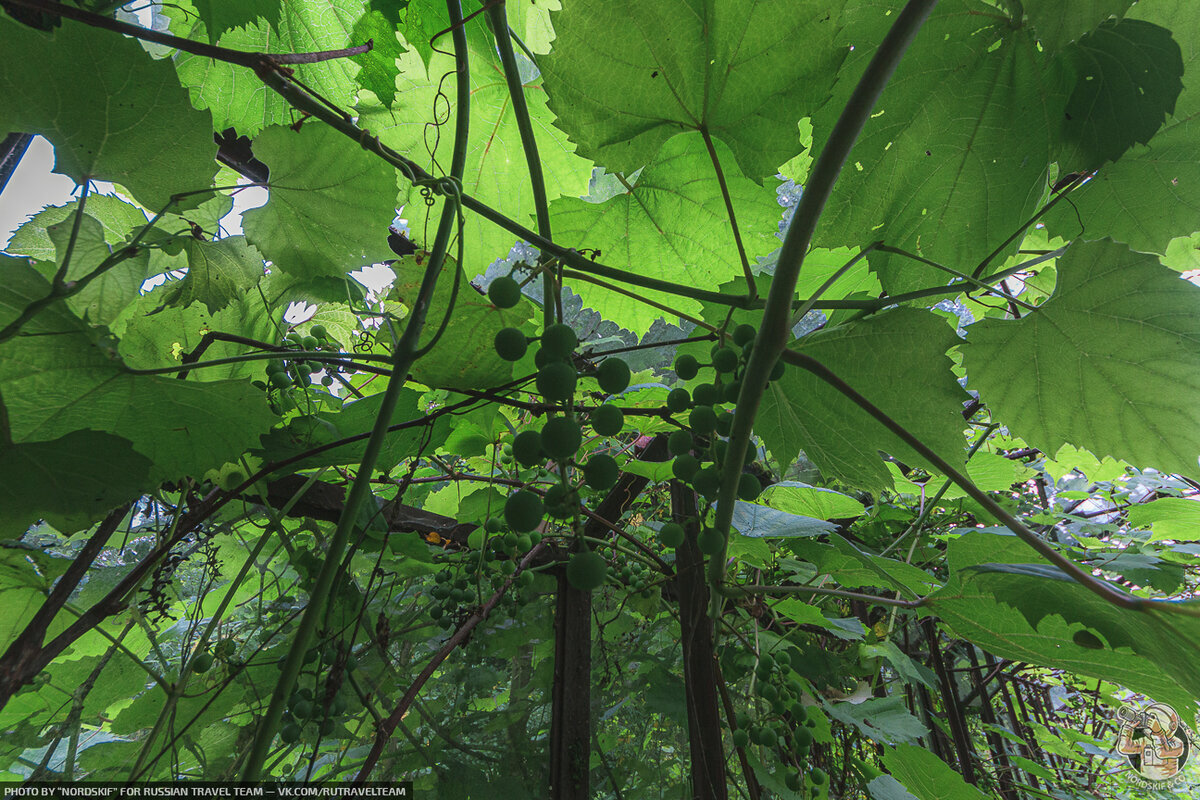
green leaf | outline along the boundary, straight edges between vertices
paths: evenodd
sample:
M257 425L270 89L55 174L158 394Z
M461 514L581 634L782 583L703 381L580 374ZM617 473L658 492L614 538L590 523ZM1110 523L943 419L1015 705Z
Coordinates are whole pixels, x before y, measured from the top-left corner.
M246 238L277 268L297 277L343 276L346 272L393 257L387 245L387 228L395 214L397 191L393 169L326 125L305 125L298 132L285 127L270 128L255 139L255 154L271 168L269 201L265 206L245 212L243 221Z
M184 248L188 258L188 273L182 280L169 286L165 299L166 303L176 306L186 306L196 302L203 303L210 313L215 313L236 300L248 289L256 284L263 273L263 259L255 248L249 245L244 236L233 236L214 242L210 242L193 239L187 242Z
M889 772L920 800L987 800L987 796L966 781L931 751L920 747L902 744L884 751L883 762Z
M533 225L534 206L532 190L516 119L493 41L489 37L485 44L471 38L471 122L463 184L464 192L522 224ZM381 137L381 141L440 175L449 164L456 122L454 93L449 84L439 93L442 75L455 70L453 58L434 53L427 70L414 50L401 56L396 99L390 111L375 105L360 105L360 124ZM591 164L576 155L566 136L552 126L553 115L546 108L545 91L538 77L525 81L525 93L549 201L561 195L577 197L587 192ZM463 226L464 262L480 265L467 277L483 272L485 263L507 256L517 237L473 214L468 214ZM431 207L422 202L412 202L403 209L417 243L432 242L441 205Z
M1073 0L1065 3L1060 0L1024 0L1023 4L1026 15L1036 31L1038 39L1048 52L1055 53L1113 16L1120 18L1136 0Z
M1002 533L969 533L949 543L950 582L926 601L926 608L957 634L996 655L1110 681L1176 707L1188 707L1200 694L1200 678L1193 667L1200 652L1200 621L1180 615L1122 610L1054 571L1044 578L1027 568L1032 565L1053 570L1016 537ZM1104 637L1105 649L1081 645L1075 636L1081 629ZM994 570L997 564L1013 565L1011 575ZM988 573L975 568L982 564L990 564Z
M1052 131L1057 130L1067 94L1045 70L1044 59L1031 35L1001 22L986 24L994 9L970 13L976 4L964 0L941 4L922 29L887 86L838 179L818 227L814 244L830 247L879 240L967 273L1023 224L1034 211L1043 192ZM889 292L896 293L945 282L946 276L926 265L895 255L871 256L871 265ZM826 140L841 110L845 92L853 85L872 52L857 26L846 29L856 52L841 73L838 97L813 118L815 143ZM880 21L889 23L894 3L873 4Z
M1200 203L1190 188L1200 183L1200 157L1195 144L1200 135L1200 122L1194 116L1167 123L1146 145L1134 145L1114 164L1108 165L1079 188L1070 193L1070 203L1060 203L1044 216L1049 230L1066 237L1091 240L1110 238L1142 252L1164 252L1173 238L1189 235L1200 228Z
M356 79L362 87L369 90L387 106L391 107L396 91L396 78L399 72L397 60L405 50L398 37L394 25L388 22L382 14L376 11L369 11L359 20L351 34L351 40L355 45L364 44L370 39L374 47L369 51L350 58L362 68Z
M345 48L362 42L352 38L364 10L362 0L254 0L249 9L226 16L257 14L270 3L280 7L277 22L260 20L223 33L217 42L221 47L250 52L277 53L301 53ZM247 68L201 56L179 52L174 58L179 80L190 92L195 107L211 109L215 131L233 127L240 133L251 137L270 125L293 123L297 116L281 96L265 87ZM349 58L334 58L315 63L295 65L296 75L309 88L334 105L345 107L353 103L357 87L355 79L361 67ZM188 39L207 40L211 38L203 19L172 3L164 12L172 19L171 32ZM211 0L224 6L231 5L225 0Z
M1148 143L1174 109L1176 100L1183 88L1181 78L1184 67L1180 50L1169 30L1144 21L1128 19L1103 24L1064 52L1059 62L1066 73L1075 76L1074 88L1066 106L1060 138L1062 142L1056 157L1062 173L1089 171L1117 158L1136 143Z
M766 488L760 496L758 502L786 512L825 520L851 518L863 515L865 511L863 504L850 496L826 488L816 487L792 481L784 481Z
M883 774L876 777L869 782L867 786L873 800L920 800L918 798L906 790L903 785L892 776L887 774Z
M963 456L961 405L966 396L952 374L946 352L957 340L953 330L942 320L927 312L902 307L858 322L809 335L793 346L826 366L950 462L959 464ZM789 366L782 379L768 386L755 427L775 459L790 464L801 449L829 477L835 477L851 485L869 488L889 488L893 482L877 451L883 450L907 462L925 463L915 452L845 397L812 374ZM924 398L919 406L910 402L916 395Z
M41 261L53 261L56 257L56 247L50 236L51 228L64 222L70 225L78 205L77 199L63 205L46 207L21 226L13 235L6 249L8 253L25 255ZM104 241L110 245L121 244L133 232L146 224L148 218L141 209L112 195L89 193L84 212L102 225Z
M443 267L431 302L421 346L427 346L437 332L446 314L452 314L444 333L430 352L419 358L410 371L416 380L433 387L479 389L498 385L512 379L514 364L501 359L494 349L494 337L504 327L518 327L531 317L532 305L525 301L510 309L498 309L470 284L460 268L450 258ZM410 307L415 302L426 267L414 256L406 256L392 264L396 275L393 292L395 297ZM454 286L456 273L458 278L457 294ZM451 297L455 298L451 312Z
M21 330L24 334L0 344L0 388L7 404L13 442L21 443L53 441L80 429L101 430L132 442L135 450L153 461L152 481L199 474L240 454L273 420L263 393L243 381L224 381L201 384L171 377L130 375L116 355L116 341L95 331L58 304L45 309ZM47 295L51 286L29 266L7 266L0 294L0 328L12 321L30 303Z
M913 742L928 734L926 726L905 708L903 696L897 695L884 698L870 698L861 703L855 704L847 702L835 703L826 702L821 705L831 717L856 728L865 736L874 741L886 744Z
M797 124L829 96L830 78L848 52L836 41L841 3L801 0L746 3L726 0L672 0L653 2L615 0L606 3L570 4L552 19L557 36L551 54L539 62L559 125L580 147L580 152L611 170L629 174L652 161L663 143L681 130L706 131L731 149L743 173L760 183L801 150Z
M962 352L971 387L979 390L983 400L1029 444L1051 454L1068 442L1094 453L1172 472L1194 473L1200 451L1200 425L1195 417L1193 397L1200 388L1200 329L1195 321L1200 310L1200 289L1159 264L1155 256L1136 253L1111 241L1077 244L1058 259L1058 284L1050 301L1016 322L987 319L971 325Z
M551 207L555 239L566 246L598 248L602 263L648 277L659 278L691 287L713 289L743 272L717 175L701 135L689 132L668 139L651 164L622 192L600 204L574 198L556 200ZM775 249L780 210L774 196L740 174L728 149L718 143L716 148L736 215L749 263ZM568 282L572 289L583 296L584 304L623 327L643 331L665 313L630 297L579 280ZM634 293L693 315L701 309L698 302L660 292L640 288Z
M80 23L64 24L49 35L19 24L6 15L0 15L0 37L4 42L4 57L0 66L0 116L7 130L43 134L56 148L55 170L80 183L88 179L111 180L125 186L140 202L157 211L165 207L172 193L207 188L217 171L210 116L193 109L169 62L153 60L135 40L114 34L101 36Z
M92 324L108 324L131 302L138 297L141 286L147 276L149 260L147 251L143 251L113 265L81 290L67 299L66 304L75 313ZM80 225L64 281L76 281L98 269L112 254L112 249L105 240L106 231L99 221L85 213ZM55 247L56 254L54 263L43 263L38 271L50 279L67 256L74 220L73 216L48 227L47 232Z
M1164 497L1149 503L1132 505L1127 512L1130 525L1136 528L1152 528L1153 533L1150 541L1170 540L1181 541L1200 541L1200 504L1191 499Z
M5 445L0 442L0 539L18 538L41 517L59 530L72 531L84 529L102 517L112 508L138 495L149 487L150 462L126 439L92 430L78 430L52 441Z
M236 28L246 27L260 19L272 26L279 24L282 0L239 0L233 3L226 0L193 0L198 12L208 31L209 41L215 43L224 32Z

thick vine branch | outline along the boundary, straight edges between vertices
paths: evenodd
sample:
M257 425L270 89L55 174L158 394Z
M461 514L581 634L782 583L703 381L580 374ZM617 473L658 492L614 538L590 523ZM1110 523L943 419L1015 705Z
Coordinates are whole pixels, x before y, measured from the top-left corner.
M877 101L908 47L935 6L938 0L909 0L875 53L842 112L813 168L810 179L787 231L767 300L763 317L745 373L736 406L718 497L715 526L727 539L736 499L737 486L757 411L764 393L769 375L790 337L791 308L798 278L820 216L856 140L869 119ZM708 575L714 588L724 580L726 548L723 544L719 553L711 557ZM714 591L712 612L716 614L719 608L718 594Z

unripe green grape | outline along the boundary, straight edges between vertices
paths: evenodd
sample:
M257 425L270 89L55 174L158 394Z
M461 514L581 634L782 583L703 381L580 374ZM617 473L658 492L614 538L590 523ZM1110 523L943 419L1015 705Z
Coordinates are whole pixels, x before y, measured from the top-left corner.
M515 436L513 442L513 454L518 463L525 467L531 467L544 460L544 455L541 432L534 430L525 430Z
M509 528L513 531L524 533L533 530L541 523L544 513L544 504L539 496L526 490L519 490L507 498L505 509L505 520Z
M810 771L808 777L810 782L815 786L819 786L824 785L828 777L825 771L819 767L813 767Z
M790 770L785 776L785 784L787 788L793 791L797 791L801 788L802 782L802 776L798 771Z
M301 733L301 728L294 722L289 722L280 728L280 740L286 744L292 744L299 740Z
M723 385L722 391L725 402L732 403L736 403L740 394L741 384L741 380L735 380Z
M700 468L700 461L696 456L689 453L684 453L675 458L672 465L672 473L674 477L685 482L692 480Z
M738 353L730 347L719 347L712 355L712 361L714 369L720 373L729 373L734 371L737 367L739 360Z
M485 530L489 533L497 533L502 530L503 524L502 520L498 517L489 517L485 524Z
M212 655L205 651L201 651L193 656L191 660L191 668L193 672L202 674L206 672L212 667L214 659Z
M725 544L725 538L719 530L713 527L705 527L698 536L697 543L700 550L704 555L713 556L720 554Z
M716 386L710 383L698 384L693 390L692 393L693 400L696 405L703 405L712 406L718 404L721 400L720 392Z
M303 350L308 351L314 350L318 347L319 343L316 337L311 335L302 337L301 342L301 346Z
M321 378L321 384L326 387L330 387L334 383L334 379L331 375L327 374Z
M573 456L582 443L582 437L579 425L573 418L562 416L553 418L546 422L541 431L542 447L549 456L557 461L563 461Z
M671 548L677 548L682 544L685 538L685 531L683 527L677 523L669 522L663 525L658 534L659 541L665 546Z
M528 552L532 548L533 544L531 535L526 533L518 536L515 546L516 551L522 553Z
M696 492L704 497L711 499L715 496L719 488L720 478L720 473L715 467L709 466L698 471L694 476L692 480L692 485Z
M785 363L782 359L776 360L776 362L769 376L769 381L776 381L783 377L785 370Z
M494 348L500 358L506 361L516 361L524 357L527 351L527 340L524 334L516 328L508 327L498 331L494 338Z
M751 325L743 323L737 326L732 335L733 342L741 347L745 347L748 343L753 342L757 334L756 328Z
M762 488L758 479L753 475L749 473L742 473L739 479L737 494L740 499L747 502L755 500L761 492Z
M488 288L488 298L496 308L506 309L516 306L520 299L521 293L519 285L511 276L501 276L493 280Z
M717 433L722 436L728 436L731 432L734 415L732 411L722 411L717 414L716 424L715 428Z
M670 391L667 397L666 402L667 409L673 413L681 413L690 407L692 401L689 392L683 388L677 388Z
M577 336L571 327L562 323L556 323L546 328L541 336L542 347L548 356L565 359L574 351L578 344Z
M536 383L539 393L548 401L561 401L569 399L575 391L577 379L577 373L573 366L565 362L552 362L540 369L537 375Z
M570 585L581 591L591 591L603 585L607 576L607 565L603 557L596 553L586 551L573 554L568 562L566 570L566 576Z
M291 707L292 714L299 719L308 719L313 715L314 707L312 702L302 699Z
M303 378L308 378L313 372L312 366L307 363L298 363L295 368L297 375Z
M629 385L631 377L631 372L627 363L620 358L610 357L603 361L597 369L596 377L600 388L610 394L618 394L624 391Z
M319 340L323 340L328 338L328 332L324 325L316 324L310 328L310 335Z
M614 436L619 434L624 424L624 414L618 407L610 405L602 405L591 411L590 420L591 426L596 433L603 436Z
M699 363L695 357L689 354L681 354L676 359L674 363L674 367L677 377L685 381L695 378L699 370Z
M738 729L733 731L732 738L733 745L738 748L744 748L748 746L750 742L749 733L744 729Z
M689 423L694 432L699 435L706 435L710 434L715 430L717 421L717 416L714 410L711 406L703 405L694 408L689 416Z
M279 372L287 372L287 367L285 363L282 359L272 359L267 362L265 370L269 377L269 375Z
M615 459L608 454L598 454L592 456L585 465L583 470L587 484L594 490L604 490L616 483L619 473L619 468Z
M797 750L808 750L813 741L813 735L810 729L802 725L793 728L792 732L794 745Z
M274 388L281 389L287 388L291 385L292 381L288 374L284 371L275 371L270 374L269 381Z
M694 448L695 444L694 440L690 432L685 430L678 430L669 435L668 442L668 451L673 455L681 455L689 452Z

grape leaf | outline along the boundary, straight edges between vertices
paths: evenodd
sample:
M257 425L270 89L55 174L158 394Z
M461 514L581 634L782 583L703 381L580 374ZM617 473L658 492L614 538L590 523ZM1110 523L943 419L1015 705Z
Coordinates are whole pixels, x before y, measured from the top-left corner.
M255 154L271 168L270 199L265 206L247 211L242 218L246 237L275 267L296 277L341 276L347 272L393 256L387 245L387 227L395 215L397 192L394 172L388 165L325 125L305 125L297 132L285 127L275 127L263 132L255 141Z
M195 475L235 457L274 422L262 392L243 381L221 381L202 384L168 377L131 375L116 356L114 340L79 320L59 303L44 310L21 329L23 334L0 344L0 388L5 398L13 442L20 443L53 441L81 429L101 430L132 442L135 450L152 461L151 481ZM9 263L0 296L0 328L9 323L32 302L46 296L51 285L30 267Z
M164 299L168 305L184 306L201 301L211 313L215 313L237 299L249 288L255 285L263 273L262 256L241 236L232 236L213 242L192 239L184 246L188 259L188 273L182 280L170 285Z
M740 260L717 176L701 135L689 132L669 139L653 161L626 190L600 204L565 197L552 203L551 212L556 241L568 246L599 248L602 262L643 276L658 278L693 287L713 289L741 272ZM777 247L779 208L773 197L738 172L732 156L722 144L715 144L736 213L743 244L750 263ZM627 329L644 330L665 313L630 297L577 279L567 283L584 298L584 304ZM684 313L693 314L700 310L699 302L639 287L636 296L654 299Z
M225 31L248 26L260 19L273 26L279 24L282 0L238 0L234 3L227 0L193 0L201 18L207 29L210 42L215 42Z
M1036 31L1038 39L1048 52L1055 53L1113 16L1120 18L1136 0L1073 0L1067 4L1059 0L1024 0L1023 4L1026 15Z
M914 745L902 744L884 750L883 763L891 774L920 800L986 800L987 796L965 781L962 777L931 751Z
M1200 388L1200 329L1196 322L1200 304L1200 289L1157 262L1156 256L1137 253L1111 241L1075 244L1058 261L1058 284L1052 297L1037 310L1016 321L985 319L970 326L962 354L971 387L979 390L983 400L1029 444L1051 454L1068 442L1094 453L1172 472L1195 473L1200 449L1200 426L1195 418L1193 397Z
M52 441L6 445L0 442L0 540L18 538L39 518L44 518L60 531L83 530L102 517L110 509L150 488L149 475L151 465L146 457L135 451L129 440L93 430L78 430Z
M65 301L69 309L92 324L108 324L139 295L140 288L148 273L149 253L143 250L134 256L120 260ZM80 224L64 280L76 281L98 268L113 252L105 240L107 232L99 221L85 213ZM74 224L74 214L67 219L48 227L47 232L56 249L55 261L41 263L39 271L50 279L66 257Z
M0 116L7 130L43 134L56 148L55 170L79 183L91 179L110 180L124 185L138 201L157 211L164 208L173 193L210 187L217 170L210 115L193 109L168 62L154 60L132 39L112 34L100 36L82 24L71 22L46 35L0 14L0 37L4 42L4 57L0 62Z
M491 39L483 50L471 39L471 122L463 184L464 192L518 221L532 226L534 210L533 195L519 133L505 80ZM454 130L456 125L454 91L444 91L439 98L440 77L454 70L453 58L434 53L427 71L415 50L401 56L398 94L390 112L377 105L360 106L360 124L380 136L382 141L439 174L449 165ZM551 123L540 80L534 78L525 82L525 92L549 200L561 194L578 196L587 192L591 164L575 155L573 146ZM479 263L471 277L493 259L507 257L516 237L474 214L467 214L461 233L466 244L465 263ZM441 205L429 206L423 202L413 202L403 209L416 241L429 246L437 225ZM436 128L430 124L435 117L441 122Z
M553 51L539 62L559 125L578 144L581 154L626 175L651 162L664 142L682 130L706 131L730 147L743 173L760 183L801 150L797 120L810 114L829 94L830 80L848 51L836 40L841 4L807 0L739 2L732 0L672 0L649 3L636 0L615 0L606 3L574 4L551 16L556 35Z
M396 91L396 78L399 72L397 60L405 49L398 37L394 26L378 11L369 11L359 20L351 34L351 41L356 45L364 44L369 40L373 45L371 50L351 57L352 61L362 67L356 79L362 87L369 90L387 106L392 104Z
M1076 76L1074 87L1065 109L1059 151L1055 157L1062 172L1085 172L1115 159L1135 144L1148 142L1175 108L1175 102L1183 87L1181 80L1184 67L1179 46L1173 39L1170 31L1148 22L1131 19L1105 23L1065 51L1059 61L1066 73Z
M181 52L174 59L179 82L190 91L192 101L198 108L211 109L215 131L233 127L240 133L251 137L270 125L292 123L298 116L281 96L266 87L245 67ZM281 4L277 22L268 23L262 19L226 32L217 39L220 46L248 52L297 53L338 49L364 43L353 39L356 27L364 14L363 0L289 0ZM334 58L315 63L295 65L296 75L308 87L333 104L345 107L353 102L358 86L355 80L360 70L359 64L348 58ZM205 40L210 38L204 20L172 4L163 10L172 21L171 32L188 39ZM276 0L255 0L257 4Z
M981 9L982 17L963 11L976 5L964 0L940 4L918 35L877 104L832 192L814 243L829 247L880 240L967 273L1023 224L1035 210L1044 189L1052 132L1057 130L1066 99L1066 84L1047 70L1045 60L1029 32L983 22L995 12ZM857 38L864 35L856 24L844 34L858 45L839 76L839 93L813 118L814 142L825 141L841 111L847 90L855 83L873 50ZM903 292L942 282L937 270L898 255L882 254L871 257L871 264L889 293ZM880 20L890 20L893 3L872 4Z
M962 429L961 404L967 398L952 374L946 352L957 340L953 330L942 320L927 312L901 308L852 324L809 335L793 346L814 357L952 463L962 462ZM893 482L877 451L883 450L906 461L925 463L915 452L854 404L818 378L795 367L788 367L783 377L768 386L754 427L775 458L789 464L801 449L827 475L864 488L888 488ZM919 406L910 401L917 394L924 399Z

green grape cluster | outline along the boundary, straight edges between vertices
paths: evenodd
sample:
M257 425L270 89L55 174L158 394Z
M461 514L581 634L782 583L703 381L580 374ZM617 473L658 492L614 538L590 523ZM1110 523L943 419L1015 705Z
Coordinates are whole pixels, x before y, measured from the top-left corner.
M336 691L331 698L315 696L311 688L304 687L295 691L289 699L287 710L284 714L279 734L281 741L287 744L295 743L300 739L305 728L310 727L321 736L328 736L334 732L338 719L346 713L349 703L343 691Z
M468 607L476 603L478 599L476 592L468 578L464 576L455 577L449 570L442 570L435 576L435 584L429 592L434 601L429 607L429 615L442 629L447 630L454 626L453 614L463 607Z
M632 593L638 594L644 599L648 599L653 595L650 586L652 577L647 571L643 563L639 561L632 561L619 568L612 565L607 566L607 580L614 583L618 583L627 586Z
M322 368L319 364L315 367L303 359L270 359L266 365L266 376L268 384L271 388L284 390L294 386L305 389L311 383L310 376ZM311 327L309 334L303 335L293 329L283 336L283 346L300 351L311 352L319 350L337 350L338 345L330 339L327 329L322 325L318 324ZM326 387L331 386L334 379L327 371L321 382Z

